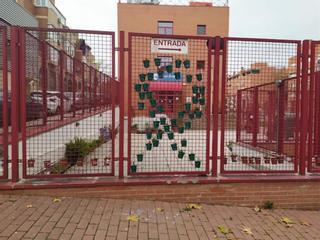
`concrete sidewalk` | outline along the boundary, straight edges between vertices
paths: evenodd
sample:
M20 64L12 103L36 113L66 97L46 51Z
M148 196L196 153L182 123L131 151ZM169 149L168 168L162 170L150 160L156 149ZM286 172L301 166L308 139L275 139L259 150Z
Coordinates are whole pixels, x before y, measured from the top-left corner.
M188 206L201 209L194 209L186 208L186 204L146 201L138 201L68 198L54 199L47 197L5 196L0 196L0 239L73 239L77 240L84 239L186 239L194 240L201 239L215 240L222 239L271 239L275 240L288 239L320 239L320 215L318 211L278 210L265 210L258 212L250 208L202 205ZM279 221L282 217L283 222Z

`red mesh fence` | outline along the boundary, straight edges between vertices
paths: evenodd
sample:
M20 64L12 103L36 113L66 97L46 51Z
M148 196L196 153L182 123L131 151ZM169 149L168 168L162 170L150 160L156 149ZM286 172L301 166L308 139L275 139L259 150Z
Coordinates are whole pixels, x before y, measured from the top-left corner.
M300 41L294 41L227 38L225 42L225 55L226 81L223 80L223 93L225 97L222 101L222 111L220 157L221 161L220 168L222 173L257 173L280 172L297 172L296 161L298 142L296 131L298 124L298 110L296 97L299 96L298 82L296 76L300 76L297 57L300 52Z
M26 129L22 126L23 174L25 178L78 176L114 175L114 143L117 130L115 97L116 93L111 86L114 81L114 33L108 32L101 32L46 29L27 29L21 38L24 45L25 73L24 86L21 90L21 103L26 103L26 108L21 108L21 126L26 125Z
M204 174L209 173L210 118L211 60L208 48L209 38L172 36L167 40L167 36L129 33L129 88L128 137L128 164L127 168L129 175L164 175L187 174Z
M309 91L309 110L308 133L308 142L307 146L308 152L307 157L308 155L308 168L309 172L320 172L320 100L319 96L320 88L320 41L316 42L312 42L311 47L311 61L309 83L308 89Z
M8 134L10 123L10 97L8 85L8 71L7 52L8 54L7 47L7 28L4 26L0 26L0 178L8 178L8 160L9 156L8 149Z

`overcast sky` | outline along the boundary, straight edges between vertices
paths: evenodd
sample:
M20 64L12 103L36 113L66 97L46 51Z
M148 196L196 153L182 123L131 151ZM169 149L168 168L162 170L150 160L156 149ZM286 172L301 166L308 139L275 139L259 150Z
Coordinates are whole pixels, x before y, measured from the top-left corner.
M229 0L230 10L230 36L249 37L281 38L298 39L320 39L320 0ZM79 0L75 1L67 0L56 0L57 6L66 17L68 26L72 28L106 30L116 31L117 27L116 6L118 0Z

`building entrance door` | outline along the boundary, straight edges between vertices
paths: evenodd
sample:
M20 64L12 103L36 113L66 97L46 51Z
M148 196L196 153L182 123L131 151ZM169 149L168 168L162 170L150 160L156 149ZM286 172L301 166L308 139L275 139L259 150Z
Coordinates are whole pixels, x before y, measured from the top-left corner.
M163 91L159 92L156 92L155 95L156 100L164 106L164 110L165 114L171 114L178 111L178 108L179 102L181 98L181 92L167 91Z

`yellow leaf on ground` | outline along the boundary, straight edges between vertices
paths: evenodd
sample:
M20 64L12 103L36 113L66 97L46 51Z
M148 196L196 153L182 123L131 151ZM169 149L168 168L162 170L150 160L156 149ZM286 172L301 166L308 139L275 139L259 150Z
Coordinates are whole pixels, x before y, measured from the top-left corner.
M311 223L310 223L306 221L302 220L301 222L300 220L300 224L304 226L311 226Z
M156 211L159 212L164 212L164 209L162 208L156 208Z
M281 217L280 220L280 222L291 225L294 224L293 220L292 220L288 217Z
M257 206L254 207L256 208L252 209L256 212L261 212L261 209Z
M252 231L251 228L244 226L243 226L241 230L248 235L251 235L252 237L253 233Z
M33 204L29 204L25 207L30 208L34 207L31 205Z
M136 215L129 215L127 218L128 221L137 222L139 219L140 218Z
M60 203L61 201L62 200L58 198L54 198L53 201L53 203Z
M218 225L218 229L221 233L225 234L229 234L231 232L229 228L223 225Z
M186 207L186 208L191 209L202 209L202 206L198 204L194 204L190 203L191 204L187 204Z

